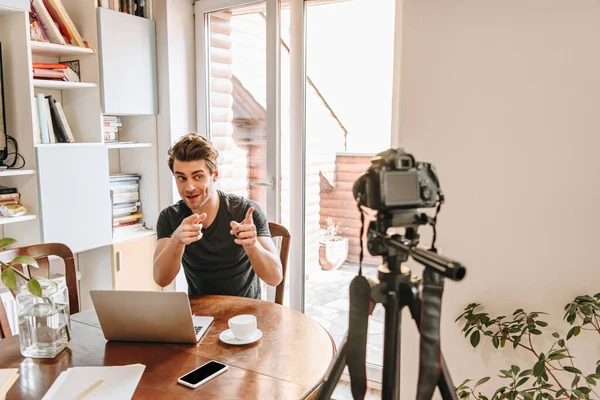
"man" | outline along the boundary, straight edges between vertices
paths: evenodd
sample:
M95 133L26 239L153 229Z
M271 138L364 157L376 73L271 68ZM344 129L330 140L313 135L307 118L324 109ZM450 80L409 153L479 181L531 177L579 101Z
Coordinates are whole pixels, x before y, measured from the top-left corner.
M271 238L266 217L254 202L239 196L225 193L214 188L219 176L217 164L218 152L208 140L196 134L188 134L180 139L169 151L168 165L174 175L181 201L161 211L157 225L158 242L154 257L154 280L161 288L171 283L183 265L190 295L205 294L221 294L255 298L260 299L259 277L270 286L276 286L282 281L282 267L277 251Z

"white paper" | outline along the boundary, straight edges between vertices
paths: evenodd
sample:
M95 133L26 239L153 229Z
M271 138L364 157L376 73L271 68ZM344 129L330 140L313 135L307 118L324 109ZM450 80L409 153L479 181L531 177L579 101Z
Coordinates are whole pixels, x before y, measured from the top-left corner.
M18 373L18 369L14 368L8 368L4 369L0 369L0 396L4 396L12 386L14 383L14 378Z
M43 398L43 400L65 400L74 399L101 379L105 381L102 383L85 396L85 400L106 399L131 399L145 369L145 365L139 364L132 364L134 365L103 367L77 367L71 368L64 372L59 376Z

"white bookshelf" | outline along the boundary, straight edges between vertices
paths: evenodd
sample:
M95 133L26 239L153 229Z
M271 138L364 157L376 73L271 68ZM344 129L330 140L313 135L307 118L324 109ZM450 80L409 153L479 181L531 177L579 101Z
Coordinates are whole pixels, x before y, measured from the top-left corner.
M5 99L9 105L6 126L18 143L19 151L27 162L22 170L0 170L0 185L18 188L22 203L31 215L0 219L1 236L16 238L18 246L59 240L74 250L81 272L81 287L85 290L102 286L114 288L118 279L113 272L112 281L99 282L94 271L102 270L110 275L114 268L115 252L128 252L135 261L142 242L148 245L156 234L154 230L140 230L112 238L112 206L110 202L109 175L115 172L133 172L141 174L140 195L144 225L153 229L158 218L158 170L156 112L155 22L120 13L98 11L97 0L60 0L89 48L30 41L28 12L7 6L6 0L0 0L0 40L3 49ZM38 94L50 95L61 103L67 120L75 138L75 143L38 144L34 129L34 118L37 104L33 99ZM78 60L81 82L73 82L32 79L32 62L55 63ZM120 140L127 143L103 143L103 110L110 110L110 114L121 116L123 124ZM114 73L116 69L136 73L139 79L124 85L124 77ZM139 256L145 261L142 267L151 270L152 251L143 250L147 253ZM136 28L134 37L118 27ZM117 93L125 93L129 103L124 103ZM127 40L116 40L114 35L127 36ZM131 83L139 90L126 92ZM98 13L103 13L100 30ZM130 108L141 105L145 108Z
M35 170L23 169L8 169L4 170L0 170L0 178L3 177L16 176L29 175L33 175L35 174Z
M4 225L18 223L26 221L29 221L37 219L37 215L22 215L24 216L10 217L0 217L0 225Z
M138 148L143 148L152 147L152 143L105 143L108 148L111 149L119 149Z
M33 86L36 88L43 88L63 90L78 89L84 89L95 88L99 85L97 83L85 82L79 82L57 81L49 80L33 79Z
M51 57L56 57L81 56L92 55L96 54L96 50L89 48L85 48L76 46L55 44L51 43L46 43L33 41L30 43L32 54L37 55Z

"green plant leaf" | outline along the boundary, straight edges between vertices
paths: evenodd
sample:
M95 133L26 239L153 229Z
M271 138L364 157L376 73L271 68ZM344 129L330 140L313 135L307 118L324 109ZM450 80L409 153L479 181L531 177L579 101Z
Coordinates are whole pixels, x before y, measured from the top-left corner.
M582 374L582 372L578 369L574 367L568 366L564 366L564 369L565 371L577 374Z
M5 286L11 290L17 290L17 286L16 275L13 269L11 268L7 268L2 272L1 277L2 281Z
M38 297L42 297L42 291L41 287L39 283L36 278L31 278L27 283L27 287L30 293Z
M496 336L495 335L492 339L492 343L495 348L498 349L500 342L499 338Z
M545 369L545 365L543 360L539 360L535 365L533 369L533 375L536 377L540 377L544 371Z
M531 375L532 371L531 369L527 369L522 371L521 371L518 376L520 378L524 376L526 376Z
M512 376L516 377L520 371L520 368L516 365L511 365L511 370Z
M571 384L572 389L573 388L577 386L576 385L579 383L580 379L580 376L578 375L576 375Z
M511 376L511 371L505 370L501 370L499 371L501 375L499 375L499 377L504 378L510 378Z
M578 335L578 330L580 330L580 327L578 326L574 326L574 327L570 329L567 335L566 339L569 340L571 337L576 336L576 330Z
M520 393L523 397L526 400L533 400L533 395L531 393L527 392L520 392Z
M478 331L476 331L471 335L470 340L471 345L475 348L479 344L480 340L480 332Z
M477 382L474 387L474 388L479 386L489 381L490 379L490 377L486 377L482 378L478 381Z
M21 255L16 257L9 263L12 264L18 264L29 265L34 267L39 268L39 266L37 262L34 258L30 256Z
M558 339L559 337L560 339L560 337L559 333L555 332L551 334L553 335L552 336Z
M591 392L591 389L587 387L581 386L583 387L579 387L575 390L577 390L587 395L588 394Z
M561 347L565 347L565 341L564 339L560 339L558 342L559 346Z
M593 386L597 385L596 384L596 383L595 379L591 376L588 376L585 378L587 383Z
M526 377L522 378L517 382L516 387L520 386L527 382L530 378L529 377Z
M0 248L4 248L13 244L17 242L15 239L11 238L4 238L0 239Z
M536 396L536 400L541 400L542 398L542 393L540 393Z

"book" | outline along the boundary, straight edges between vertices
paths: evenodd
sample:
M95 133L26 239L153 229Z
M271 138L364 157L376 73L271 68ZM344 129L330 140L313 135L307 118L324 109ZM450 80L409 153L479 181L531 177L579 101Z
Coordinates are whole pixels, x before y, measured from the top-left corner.
M36 62L32 63L32 68L37 69L35 68L44 69L65 69L69 67L66 64L62 63L34 63Z
M39 115L36 96L32 98L33 121L33 127L36 144L38 144L42 143L40 126Z
M39 121L40 127L41 143L50 143L49 134L48 123L47 119L48 115L46 112L45 103L47 103L45 99L45 95L42 93L38 93L36 96L37 102Z
M67 44L66 42L45 6L42 0L32 0L32 5L35 11L39 17L43 28L48 37L49 41L56 44Z
M45 97L43 106L44 108L44 112L46 116L46 119L48 131L49 143L55 143L56 141L56 137L55 135L53 122L51 117L51 113L49 103L47 97L46 99Z
M55 79L62 80L66 77L64 71L60 70L47 69L41 68L33 68L33 76L34 78L45 79Z
M18 192L17 188L12 187L0 186L0 194L18 194Z
M53 128L56 139L59 143L68 143L69 141L67 137L66 130L62 120L56 107L55 100L51 95L46 96L48 101L52 123Z
M61 32L68 39L71 44L82 47L87 47L73 22L66 11L61 1L62 0L43 0L44 4L58 25Z
M69 124L61 104L60 102L55 102L55 105L63 124L68 141L72 143L76 141L75 140Z

